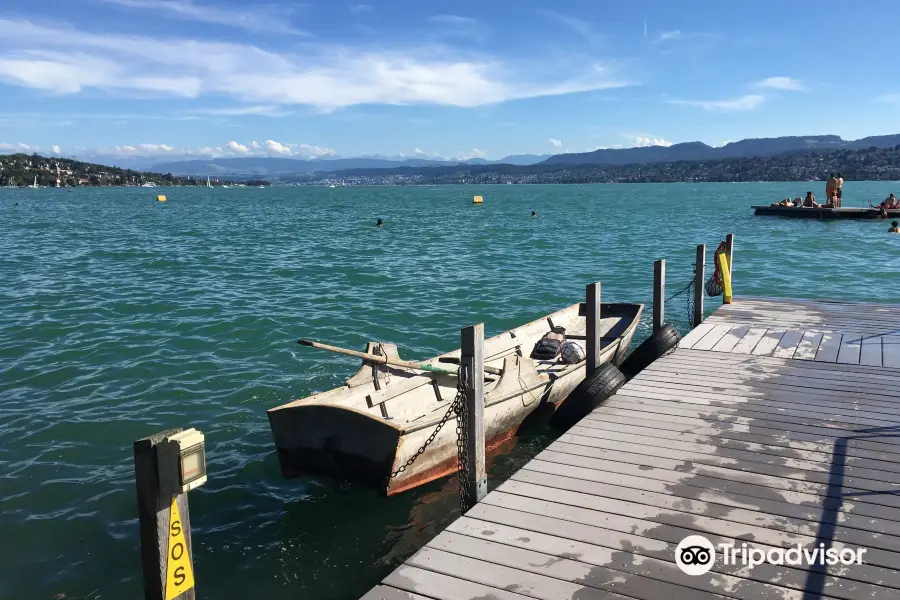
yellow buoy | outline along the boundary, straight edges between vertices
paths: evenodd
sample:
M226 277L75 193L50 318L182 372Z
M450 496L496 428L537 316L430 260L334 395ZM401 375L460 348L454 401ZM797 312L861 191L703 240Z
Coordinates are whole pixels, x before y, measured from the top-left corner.
M156 199L160 202L166 202L167 200L165 195L158 195Z
M479 195L480 196L474 196L473 199L473 204L482 204L483 202L483 197Z

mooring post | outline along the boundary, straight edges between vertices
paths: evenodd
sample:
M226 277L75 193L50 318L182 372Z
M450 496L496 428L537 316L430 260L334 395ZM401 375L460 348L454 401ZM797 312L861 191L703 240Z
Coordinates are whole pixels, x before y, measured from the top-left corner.
M704 294L705 274L706 244L699 244L696 249L695 275L694 286L694 301L693 324L694 327L702 323L704 316Z
M468 480L468 496L465 500L465 511L483 499L487 492L487 481L485 457L484 400L484 324L478 324L463 329L461 333L461 352L460 369L465 368L468 374L465 395L466 409L464 426L467 431L465 465Z
M173 428L133 442L133 448L139 517L141 553L145 600L194 600L195 596L190 525L187 491L203 484L206 480L205 455L203 434L194 429Z
M729 271L729 275L732 276L733 274L733 262L734 240L734 233L730 233L726 235L725 244L726 242L726 256L728 260Z
M660 329L664 322L665 283L665 259L660 259L654 262L653 310L653 330L654 332Z
M601 338L599 331L601 320L601 283L597 282L586 285L586 377L588 377L599 367L600 363L599 357L601 352Z

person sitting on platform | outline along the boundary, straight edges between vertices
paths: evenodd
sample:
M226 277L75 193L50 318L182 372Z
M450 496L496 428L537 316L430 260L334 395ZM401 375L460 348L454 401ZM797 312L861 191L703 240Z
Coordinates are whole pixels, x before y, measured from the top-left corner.
M890 193L890 195L881 203L877 207L870 204L870 208L876 208L884 210L887 209L895 209L900 208L900 200L894 197L894 193Z
M803 203L803 198L799 196L795 198L793 203L794 207L802 207Z
M891 227L888 231L891 233L900 233L900 222L899 224L897 220L891 222Z
M812 191L808 191L805 199L802 206L807 207L818 208L821 206L816 203L814 195Z

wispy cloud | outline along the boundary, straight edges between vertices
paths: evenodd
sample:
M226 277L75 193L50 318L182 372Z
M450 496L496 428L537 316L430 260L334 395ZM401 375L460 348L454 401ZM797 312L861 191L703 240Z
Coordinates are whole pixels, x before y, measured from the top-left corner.
M100 1L128 8L148 10L161 15L179 19L238 28L261 33L274 33L309 36L308 32L293 27L287 20L291 9L269 7L257 4L250 10L237 10L214 5L197 4L190 0L100 0Z
M541 13L559 22L575 32L585 39L590 45L599 45L604 39L602 35L597 32L590 22L577 18L548 10L542 10Z
M700 107L708 111L747 111L754 110L764 103L767 97L757 94L749 94L736 98L721 100L690 100L672 99L666 100L667 103Z
M306 105L324 111L362 104L430 104L465 107L490 105L510 100L617 88L632 84L607 64L545 64L543 77L536 75L531 60L512 63L490 56L471 57L466 51L437 46L371 50L341 46L311 45L301 54L278 53L245 44L173 38L165 39L89 32L64 26L50 27L26 21L0 19L0 39L4 40L4 51L0 51L0 81L59 94L74 94L90 88L125 95L195 98L206 96L227 97L249 105Z
M282 107L274 105L254 105L252 106L240 106L221 108L206 108L190 109L189 114L209 116L221 116L225 117L232 116L251 116L283 117L292 113Z
M673 30L661 33L654 41L653 44L658 44L666 42L684 39L687 36L679 30Z
M357 15L362 13L367 12L372 10L372 6L365 4L354 4L349 7L350 12Z
M757 82L753 87L761 88L765 88L786 91L803 91L806 89L800 80L787 77L777 76L779 77L770 77L764 80Z
M553 146L557 148L561 148L563 144L561 140L553 138L549 138L549 143Z
M448 14L442 14L429 17L430 22L448 25L469 26L476 24L477 20L470 17Z

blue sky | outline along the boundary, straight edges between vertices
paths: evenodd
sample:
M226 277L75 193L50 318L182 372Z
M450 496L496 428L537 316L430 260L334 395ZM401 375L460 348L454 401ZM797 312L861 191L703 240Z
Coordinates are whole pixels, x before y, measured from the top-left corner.
M3 0L0 15L0 152L19 149L86 155L220 156L421 155L461 158L552 153L700 140L713 145L742 138L833 133L848 139L900 131L900 72L896 69L900 2L875 0L857 3L800 0L572 2L458 0L454 2L225 0Z

